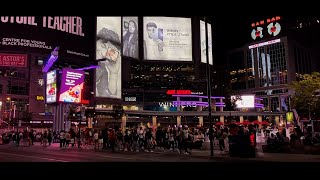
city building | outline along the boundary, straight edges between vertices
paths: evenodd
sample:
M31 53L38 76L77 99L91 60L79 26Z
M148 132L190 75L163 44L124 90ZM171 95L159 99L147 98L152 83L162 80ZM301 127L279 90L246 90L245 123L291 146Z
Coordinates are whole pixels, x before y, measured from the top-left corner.
M51 127L54 121L53 105L46 103L45 89L46 85L45 73L43 71L43 67L46 63L55 47L60 46L59 57L57 61L51 69L59 69L70 66L79 67L87 66L93 63L93 48L94 36L91 27L94 27L94 18L70 16L66 17L58 16L1 16L1 21L0 25L1 31L0 56L0 117L1 125L10 125L10 127L23 127L42 128ZM89 98L89 93L85 93L85 98ZM87 89L92 86L88 84Z
M285 20L285 17L279 16L273 17L261 18L261 20L255 21L251 24L251 37L251 41L239 48L229 51L228 56L228 62L229 78L231 93L244 94L252 94L262 99L264 106L263 111L268 112L285 112L290 111L290 105L288 85L293 81L299 80L302 74L310 73L319 70L319 63L317 62L318 52L314 46L306 41L301 40L310 35L303 33L300 26L296 26L296 21L300 25L300 20L293 19ZM272 119L278 122L280 119ZM318 22L314 19L314 24ZM271 117L263 117L267 119Z

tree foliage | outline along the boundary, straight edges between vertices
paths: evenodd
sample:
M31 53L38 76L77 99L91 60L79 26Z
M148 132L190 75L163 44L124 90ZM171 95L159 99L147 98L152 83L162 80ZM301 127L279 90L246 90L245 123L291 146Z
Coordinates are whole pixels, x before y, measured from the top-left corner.
M317 107L319 107L320 103L319 99L317 95L317 90L320 89L320 73L318 72L314 72L311 74L304 74L302 78L302 80L293 82L289 85L289 89L293 90L293 94L291 96L291 108L294 108L301 113L306 114L310 111L315 112L319 111Z

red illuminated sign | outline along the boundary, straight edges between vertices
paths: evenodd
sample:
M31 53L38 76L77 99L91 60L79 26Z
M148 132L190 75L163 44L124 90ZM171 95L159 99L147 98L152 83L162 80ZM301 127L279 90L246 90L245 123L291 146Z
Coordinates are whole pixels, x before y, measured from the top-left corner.
M191 90L167 90L166 94L167 92L167 95L190 95L191 94Z
M89 104L89 100L86 100L82 99L81 102L81 104Z
M25 54L0 54L0 66L21 67L27 67L27 55Z
M274 16L276 17L268 18L268 19L255 22L254 22L250 25L253 27L264 25L265 23L269 23L274 22L282 19L281 18L280 16Z

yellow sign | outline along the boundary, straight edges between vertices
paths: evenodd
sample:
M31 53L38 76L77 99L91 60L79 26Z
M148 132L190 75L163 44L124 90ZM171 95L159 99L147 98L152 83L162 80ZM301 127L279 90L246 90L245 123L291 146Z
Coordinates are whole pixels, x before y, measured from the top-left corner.
M36 100L41 101L45 100L44 99L44 96L36 96Z
M294 120L294 116L293 112L287 112L286 114L286 118L287 122L293 122Z

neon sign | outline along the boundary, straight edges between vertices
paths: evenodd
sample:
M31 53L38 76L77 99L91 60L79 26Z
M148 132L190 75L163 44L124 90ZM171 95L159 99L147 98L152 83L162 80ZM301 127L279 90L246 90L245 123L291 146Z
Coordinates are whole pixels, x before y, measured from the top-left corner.
M204 93L202 92L193 92L190 90L167 90L166 94L169 95L194 95L192 94L196 95L197 93L197 95L201 95Z
M166 94L167 92L167 95L179 95L177 94L182 95L191 94L191 90L167 90Z
M253 40L260 39L262 39L265 35L264 36L264 31L267 31L266 35L276 36L280 33L282 28L281 27L280 23L276 21L282 20L280 16L274 16L276 17L268 18L268 19L255 22L252 23L251 26L253 28L251 32L251 36Z
M274 39L276 40L273 40L265 42L252 45L249 46L249 49L251 49L264 46L272 44L278 43L282 40L278 39Z
M255 22L252 23L251 26L252 27L260 26L265 24L265 22L268 23L274 22L282 19L281 18L280 16L275 16L277 17L268 18L268 19Z

